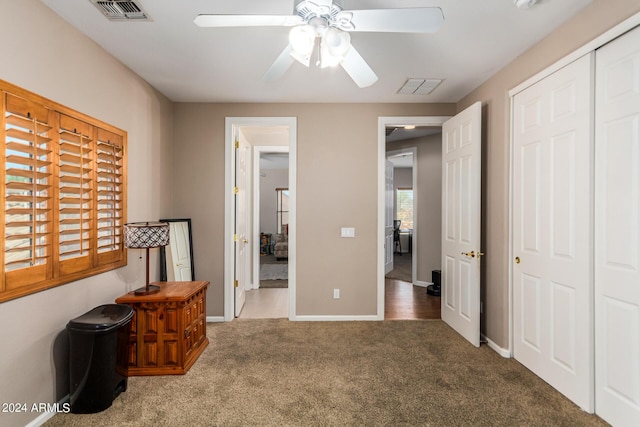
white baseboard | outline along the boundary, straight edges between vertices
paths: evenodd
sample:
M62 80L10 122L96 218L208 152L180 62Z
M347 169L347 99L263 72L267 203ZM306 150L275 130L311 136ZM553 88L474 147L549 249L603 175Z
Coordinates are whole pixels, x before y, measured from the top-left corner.
M209 323L225 322L224 316L207 316L206 318L206 322Z
M418 281L417 281L413 284L416 286L422 287L426 287L433 284L432 282Z
M59 412L43 412L36 418L24 426L27 427L37 427L41 426L56 415ZM63 404L66 403L68 404L70 396L68 394L62 398L59 402L57 402L59 408L63 408Z
M487 342L488 347L495 351L496 352L501 356L505 358L511 358L511 352L507 349L505 349L499 346L494 342L483 335L480 336L482 340Z
M377 315L346 315L348 316L340 315L300 315L290 320L297 321L378 321L380 320Z

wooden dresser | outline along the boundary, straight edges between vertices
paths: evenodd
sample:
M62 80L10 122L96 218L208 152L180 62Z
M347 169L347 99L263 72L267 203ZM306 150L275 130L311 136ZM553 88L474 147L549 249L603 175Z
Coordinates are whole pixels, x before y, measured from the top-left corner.
M116 303L129 305L134 309L128 353L129 357L127 372L127 376L150 375L183 374L187 372L208 344L206 333L206 291L209 281L194 281L190 282L155 282L162 288L158 293L142 296L137 296L131 292L116 299Z

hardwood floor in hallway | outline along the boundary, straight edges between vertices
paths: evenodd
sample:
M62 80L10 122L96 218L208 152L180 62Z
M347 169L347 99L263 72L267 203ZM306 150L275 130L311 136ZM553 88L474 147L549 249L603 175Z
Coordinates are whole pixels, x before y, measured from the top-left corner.
M386 278L385 281L385 320L435 319L441 319L441 298L432 296L426 294L426 288L412 285L410 282Z

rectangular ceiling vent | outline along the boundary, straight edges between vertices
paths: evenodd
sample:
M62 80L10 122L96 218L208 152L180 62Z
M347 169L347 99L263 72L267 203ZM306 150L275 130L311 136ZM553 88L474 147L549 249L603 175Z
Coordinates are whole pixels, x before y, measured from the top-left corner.
M443 79L409 78L402 87L398 90L397 94L428 95L438 86L442 83Z
M109 1L91 0L91 1L107 19L114 21L137 20L149 20L149 16L144 11L141 6L134 1L126 0L115 0Z

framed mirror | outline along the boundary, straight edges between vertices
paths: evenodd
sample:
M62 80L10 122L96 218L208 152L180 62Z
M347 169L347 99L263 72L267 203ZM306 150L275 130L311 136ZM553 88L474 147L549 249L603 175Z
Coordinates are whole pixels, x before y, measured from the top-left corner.
M160 248L160 253L161 281L193 281L195 276L192 239L191 218L182 218L180 219L160 219L160 221L168 223L170 227L169 245Z

